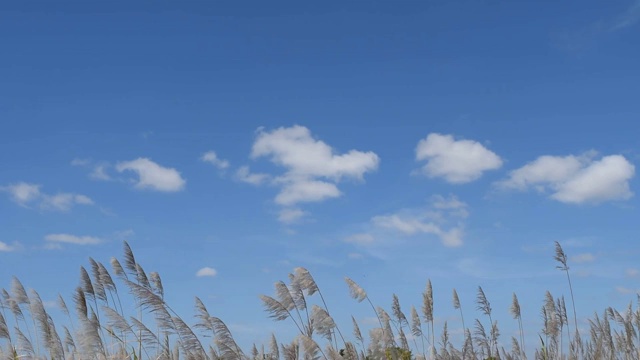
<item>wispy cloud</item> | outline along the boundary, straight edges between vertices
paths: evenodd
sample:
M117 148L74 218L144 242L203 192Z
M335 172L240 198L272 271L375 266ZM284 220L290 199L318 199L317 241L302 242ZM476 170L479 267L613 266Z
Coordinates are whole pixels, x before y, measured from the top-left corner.
M112 176L108 174L107 170L112 166L108 163L104 162L94 162L90 159L86 159L76 158L71 161L71 166L78 166L88 168L92 169L91 170L88 176L94 180L105 181L109 181L113 180Z
M44 210L69 211L74 205L93 205L94 203L92 199L85 195L72 193L59 193L51 195L44 193L40 190L42 186L37 184L33 184L22 182L1 187L0 190L8 193L12 201L23 207L35 206Z
M503 162L500 157L488 149L478 142L470 140L455 140L452 135L444 135L436 133L432 133L418 143L416 150L416 160L421 161L426 161L426 163L422 168L422 172L427 176L433 178L439 177L445 179L447 182L457 184L467 183L480 178L485 171L494 170L500 168Z
M399 210L393 213L375 216L371 218L368 231L351 235L345 238L345 242L364 247L378 246L399 234L408 237L412 237L420 235L431 235L439 239L444 246L451 247L463 246L464 228L463 220L469 215L467 204L452 196L446 198L436 194L427 206L420 208L408 208Z
M118 172L132 171L139 177L135 181L135 187L141 189L147 189L164 192L176 192L184 189L186 181L176 169L172 168L164 167L147 158L138 158L131 161L120 162L115 166Z
M570 257L570 261L574 263L586 263L595 261L596 257L591 253L581 253Z
M52 244L61 244L88 245L95 245L101 243L102 241L101 239L96 237L90 236L79 236L68 234L60 233L62 234L49 234L44 237L45 241L46 241Z
M573 155L565 156L542 156L518 169L512 171L507 179L496 183L499 188L524 191L531 188L543 193L551 191L551 198L560 202L577 204L588 203L597 203L614 200L627 200L633 196L628 183L635 176L635 167L623 155L609 155L595 161L595 152L589 152L578 156Z
M630 27L636 25L640 20L640 0L635 0L629 7L626 11L614 20L610 28L611 31L615 31Z
M22 246L18 243L17 242L11 245L4 242L0 241L0 252L12 252L17 250Z

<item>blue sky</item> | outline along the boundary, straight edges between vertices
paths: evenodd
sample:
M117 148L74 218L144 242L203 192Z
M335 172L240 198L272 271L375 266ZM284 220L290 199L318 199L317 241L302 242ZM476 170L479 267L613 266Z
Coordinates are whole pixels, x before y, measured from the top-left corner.
M434 282L436 317L455 329L461 326L451 305L451 288L457 288L468 319L479 316L473 303L478 284L485 289L506 339L518 327L508 314L512 291L519 295L531 342L541 327L539 313L546 289L556 296L569 295L563 274L554 269L553 241L561 242L569 256L579 316L586 317L609 306L624 307L640 288L636 165L640 159L638 140L640 109L640 3L628 0L607 1L519 2L506 1L292 2L54 2L29 1L0 5L0 74L0 225L0 286L8 288L13 274L50 302L60 293L69 298L89 257L107 263L111 256L121 257L122 240L128 240L145 269L162 274L169 301L188 319L196 295L206 301L212 312L225 320L243 343L263 342L274 328L285 337L293 327L273 324L262 310L258 295L272 293L272 285L300 265L308 268L324 291L336 318L348 328L350 313L363 320L374 315L350 298L342 277L349 276L365 288L375 303L389 308L392 293L398 293L404 307L419 306L427 278Z

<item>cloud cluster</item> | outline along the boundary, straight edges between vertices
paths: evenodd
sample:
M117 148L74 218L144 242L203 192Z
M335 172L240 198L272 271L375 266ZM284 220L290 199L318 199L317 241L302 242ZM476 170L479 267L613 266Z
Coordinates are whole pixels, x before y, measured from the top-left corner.
M0 191L8 193L12 201L23 207L29 207L34 205L44 210L65 211L69 211L74 205L94 205L93 200L86 196L81 194L69 193L59 193L52 195L44 193L40 190L41 185L19 182L21 183L11 184L6 186L0 187Z
M315 139L311 134L310 130L302 126L293 126L287 128L283 127L270 131L260 129L253 145L251 155L252 159L266 158L276 165L284 168L285 172L278 176L272 178L265 174L251 174L248 168L241 168L236 176L243 181L255 184L259 184L269 180L272 184L280 187L280 191L275 198L275 203L285 208L280 215L280 221L289 222L299 218L305 214L295 206L301 203L310 202L319 202L341 196L342 192L338 189L337 184L344 179L362 180L365 173L377 170L379 163L379 157L374 153L351 150L343 154L336 153L332 147L320 140Z
M420 140L416 148L416 160L421 161L426 161L426 163L422 168L422 172L430 178L443 177L447 182L455 184L467 183L475 180L481 177L483 172L500 168L503 163L501 158L478 142L470 140L455 140L453 136L435 133L431 133L424 139Z
M629 182L635 174L635 167L627 159L620 155L605 156L596 161L594 152L589 152L578 156L542 156L518 169L511 171L508 178L498 183L498 187L523 191L532 188L540 192L551 192L550 198L561 202L577 204L588 203L598 203L611 200L625 200L631 198L634 194L630 191Z
M154 162L147 158L138 158L131 161L120 162L115 165L118 172L132 171L139 177L135 181L135 187L141 189L147 189L165 192L176 192L184 189L186 181L176 169L172 168L164 167Z

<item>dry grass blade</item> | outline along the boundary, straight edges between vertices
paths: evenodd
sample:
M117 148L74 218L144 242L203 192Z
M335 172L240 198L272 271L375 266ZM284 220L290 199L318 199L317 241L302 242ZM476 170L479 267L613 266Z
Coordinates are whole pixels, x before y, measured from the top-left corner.
M490 315L492 310L489 302L482 288L483 287L478 287L478 292L476 300L477 306L477 310L481 311L484 314L489 316Z
M275 320L280 321L284 320L291 316L289 310L279 301L269 296L265 295L261 295L260 297L270 317Z
M199 339L188 325L178 316L172 317L172 322L180 338L180 344L185 352L197 354L199 356L205 356L206 352Z
M90 257L89 259L92 271L94 281L93 282L94 289L96 297L101 300L107 302L107 297L104 285L103 285L100 267L94 259Z
M363 341L363 337L361 333L360 329L357 322L353 316L352 315L353 329L353 333L355 338L362 343Z
M461 305L460 306L460 302L456 289L453 289L453 305L454 309L460 309Z
M225 359L240 359L244 358L244 354L235 341L230 331L224 322L220 319L216 317L212 317L211 319L214 329L216 336L215 342L221 354L221 357Z
M18 278L14 276L12 279L11 285L11 289L12 297L18 304L29 304L29 298L26 291L24 287Z
M136 260L132 250L128 242L124 241L123 243L124 251L124 261L125 267L132 275L137 276Z
M317 360L321 358L319 354L321 350L317 343L310 337L305 335L301 335L301 341L304 354L304 360Z
M209 331L214 335L214 326L210 318L212 318L203 302L199 299L201 298L195 297L196 306L195 304L196 312L195 317L199 320L194 327L205 331Z
M149 279L152 286L155 290L158 295L162 298L164 298L164 290L160 275L156 272L151 272L149 275Z
M295 278L299 283L301 288L306 291L307 296L311 296L315 293L319 291L319 289L314 279L306 268L298 267L294 269Z
M316 305L312 307L311 319L315 329L317 329L320 334L325 337L328 341L332 341L332 331L336 326L336 325L332 317L322 308Z
M396 320L400 323L401 327L403 323L408 325L408 321L404 313L402 312L398 296L395 294L393 294L392 307L392 311Z
M0 339L4 338L5 339L11 340L10 332L5 319L1 312L0 314Z
M85 294L82 288L81 287L77 287L75 293L73 297L74 302L76 305L76 311L80 320L86 319L88 316L88 311Z
M278 359L280 358L278 342L277 341L275 334L272 333L270 340L270 344L269 349L271 358L274 359Z
M350 292L351 297L359 302L360 302L364 301L367 297L367 292L351 279L345 276L345 280L348 285Z
M120 332L127 333L131 332L131 326L123 316L115 310L105 305L102 309L105 316L107 317L109 325Z
M31 359L35 357L35 353L34 348L31 342L18 327L14 327L14 332L17 338L17 350L21 354L20 358L29 358Z
M87 271L84 267L80 266L81 276L81 285L80 285L85 294L90 296L91 298L95 298L95 293L93 285L90 277Z

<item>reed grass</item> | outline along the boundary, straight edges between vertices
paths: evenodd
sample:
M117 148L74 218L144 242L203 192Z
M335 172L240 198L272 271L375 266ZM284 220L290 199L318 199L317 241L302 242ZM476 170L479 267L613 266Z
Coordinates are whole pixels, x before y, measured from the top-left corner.
M492 319L492 307L482 287L478 287L475 301L479 314L489 322L474 319L474 330L465 327L459 295L453 289L453 309L458 310L464 333L461 344L453 344L446 321L441 327L439 341L436 345L433 297L433 289L429 279L422 300L422 316L413 305L408 318L402 310L398 296L393 294L389 312L372 301L365 290L350 278L345 278L351 298L359 302L367 302L377 319L379 327L375 327L364 337L356 319L352 316L352 331L342 331L333 317L318 285L308 270L298 267L289 275L287 281L275 282L274 296L262 295L261 300L268 315L275 321L289 321L298 333L294 338L281 341L273 333L267 345L254 345L246 352L239 346L229 328L221 319L210 314L202 300L195 298L195 322L184 320L165 302L165 290L159 273L147 273L137 261L129 244L125 242L123 262L111 258L111 273L103 264L89 257L89 268L81 267L79 284L72 296L73 309L61 295L57 304L68 322L57 326L35 290L27 291L18 278L14 277L9 290L2 289L0 299L0 359L147 359L170 360L186 359L209 360L219 359L286 360L308 359L353 360L401 359L476 360L495 359L516 360L527 359L521 306L515 293L509 311L517 323L518 335L502 341L498 323ZM628 360L640 358L640 309L631 303L623 310L608 308L590 317L584 338L580 335L567 257L560 244L556 243L555 259L567 277L573 310L573 334L570 328L564 296L555 297L548 291L544 296L540 313L544 327L536 331L541 341L529 355L533 359L615 359ZM138 310L133 314L126 313L120 296L131 297ZM567 331L567 343L563 338L565 327Z

